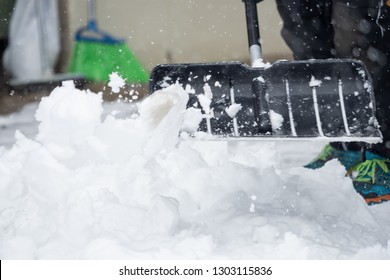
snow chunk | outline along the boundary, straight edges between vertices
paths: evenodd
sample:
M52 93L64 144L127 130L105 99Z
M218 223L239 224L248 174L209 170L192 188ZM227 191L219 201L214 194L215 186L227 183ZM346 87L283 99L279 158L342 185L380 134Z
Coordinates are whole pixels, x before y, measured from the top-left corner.
M270 119L273 132L281 128L283 124L284 120L283 116L281 114L274 112L276 111L270 110Z
M213 95L210 86L206 83L203 88L204 90L204 94L201 94L197 95L197 96L199 103L207 116L210 117L212 116L212 110L210 107L212 101Z
M261 83L265 83L265 79L261 76L260 76L256 78L255 79L257 80L261 82Z
M242 105L237 103L230 105L229 107L225 109L226 113L230 116L228 117L235 118L236 114L242 109Z
M119 76L117 72L113 72L113 73L109 75L110 82L109 80L108 87L109 85L112 89L112 92L117 93L119 93L120 89L125 86L125 80L120 76Z
M309 86L312 87L316 87L321 85L322 83L322 81L320 80L315 79L315 77L313 76L311 76L311 81L310 79Z
M187 93L179 84L175 84L161 90L155 92L142 102L139 110L143 125L147 131L152 130L152 134L149 131L150 137L146 147L147 154L154 153L165 147L172 147L177 143L179 134L183 121L187 103L189 98Z
M199 103L204 111L205 111L206 115L210 115L210 114L212 111L210 107L211 103L211 99L209 98L204 94L201 94L197 96Z
M102 93L96 94L89 91L82 91L75 88L73 82L64 82L62 87L58 87L47 97L43 98L35 115L36 120L40 122L37 140L46 143L55 143L61 145L66 145L84 142L89 137L93 135L94 131L101 121L101 115L103 110L102 105Z
M188 84L187 84L185 88L185 91L190 94L195 94L195 89L190 86L192 85Z
M204 94L208 99L212 100L213 96L213 95L210 85L207 83L206 83L203 88L204 92Z
M263 59L258 59L253 62L252 67L257 68L262 68L266 69L271 67L272 65L268 62L264 62Z
M189 132L193 132L197 131L201 122L203 118L203 116L201 110L196 108L191 107L187 109L184 115L184 119L181 127L181 131Z

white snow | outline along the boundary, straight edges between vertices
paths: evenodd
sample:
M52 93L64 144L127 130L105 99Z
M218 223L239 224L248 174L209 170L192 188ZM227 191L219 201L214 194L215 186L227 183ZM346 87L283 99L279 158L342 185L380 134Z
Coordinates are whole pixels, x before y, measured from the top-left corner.
M262 83L265 83L265 79L261 76L258 77L254 79L256 79Z
M204 92L205 93L201 94L197 95L197 96L199 103L207 116L212 116L212 110L210 106L212 101L213 95L210 86L206 83L203 88Z
M262 68L267 69L271 67L272 65L272 64L268 62L264 62L263 59L257 59L252 63L252 67L257 68Z
M318 170L308 170L301 167L316 154L323 143L263 141L259 142L191 141L178 142L178 134L186 118L186 103L189 95L177 85L154 94L135 106L128 103L103 103L101 95L77 90L69 83L57 89L40 103L35 115L37 120L33 116L37 104L31 105L19 113L0 118L2 133L0 151L0 259L390 259L390 202L368 207L354 189L342 166L334 159ZM15 140L8 136L17 129Z
M322 83L322 81L321 80L317 80L314 76L311 76L311 81L310 79L309 86L312 87L316 87L321 85Z
M197 131L201 122L203 118L203 113L202 115L201 109L193 108L195 107L189 107L185 112L184 117L181 128L180 130L186 132L193 132Z
M185 90L186 92L191 94L195 94L195 89L190 86L192 85L188 84L187 83Z
M270 119L273 132L281 128L283 124L284 120L284 119L282 115L278 113L273 110L270 110Z
M109 75L110 82L109 80L108 87L109 85L112 89L112 92L115 93L119 93L120 89L125 86L125 80L115 72L114 72Z
M242 105L237 103L233 103L235 104L232 104L227 108L225 110L227 114L228 114L230 118L235 118L236 114L242 109Z

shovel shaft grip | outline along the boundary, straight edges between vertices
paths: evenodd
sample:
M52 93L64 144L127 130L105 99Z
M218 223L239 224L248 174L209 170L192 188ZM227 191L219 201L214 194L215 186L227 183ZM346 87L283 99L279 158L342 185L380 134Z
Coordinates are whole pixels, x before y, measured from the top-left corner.
M260 37L258 18L257 7L257 3L261 2L261 0L243 0L245 5L246 19L247 24L248 40L251 59L252 65L256 61L262 58L261 50Z

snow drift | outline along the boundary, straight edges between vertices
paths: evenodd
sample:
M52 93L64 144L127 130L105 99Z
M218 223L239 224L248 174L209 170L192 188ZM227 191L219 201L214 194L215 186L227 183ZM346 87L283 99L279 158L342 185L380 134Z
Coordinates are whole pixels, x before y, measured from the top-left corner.
M15 143L10 148L0 147L0 259L237 259L390 259L390 203L369 207L354 190L341 165L336 161L329 162L324 168L315 171L302 168L299 163L287 165L284 156L294 151L302 154L310 143L239 142L231 143L220 141L179 141L178 135L182 126L192 126L190 116L199 120L199 114L186 110L187 94L181 87L175 86L156 93L137 105L136 111L129 105L126 113L111 112L104 117L102 95L78 90L69 82L53 91L50 96L41 101L35 115L39 124L36 135L17 131Z

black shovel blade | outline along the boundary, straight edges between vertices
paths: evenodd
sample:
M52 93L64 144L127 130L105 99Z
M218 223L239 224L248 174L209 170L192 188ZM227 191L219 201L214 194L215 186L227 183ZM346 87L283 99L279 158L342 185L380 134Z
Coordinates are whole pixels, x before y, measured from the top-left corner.
M375 101L373 96L371 79L364 65L360 61L345 59L341 60L331 59L330 60L286 61L280 61L273 63L270 67L254 68L239 62L208 63L202 64L181 64L159 65L152 70L150 81L150 93L176 83L180 83L190 96L188 107L200 108L205 116L198 129L214 135L225 136L255 137L264 136L280 138L291 137L318 137L341 138L340 141L357 141L357 138L380 138L380 133L377 126L375 116ZM211 102L209 108L204 108L199 100L201 94L203 98L209 98ZM230 113L232 108L241 108L235 114Z

